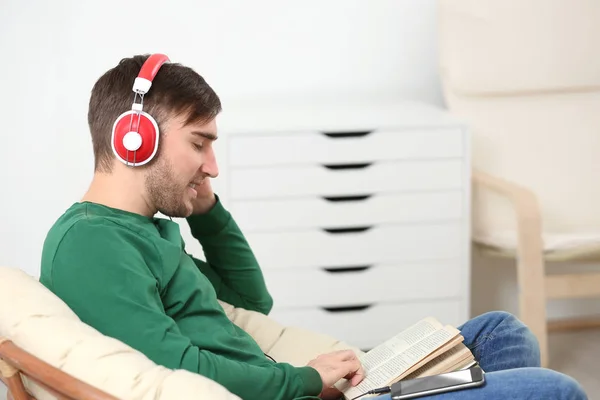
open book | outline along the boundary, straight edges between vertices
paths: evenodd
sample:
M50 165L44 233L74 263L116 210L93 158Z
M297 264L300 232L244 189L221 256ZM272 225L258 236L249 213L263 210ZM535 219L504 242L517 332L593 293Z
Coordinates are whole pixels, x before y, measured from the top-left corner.
M459 370L467 367L475 363L473 355L467 347L462 343L464 339L459 330L449 325L444 326L434 318L430 317L422 320L369 351L360 358L366 375L362 382L355 387L350 386L349 381L343 380L336 385L348 400L352 399L370 390L390 385L402 379L410 379Z

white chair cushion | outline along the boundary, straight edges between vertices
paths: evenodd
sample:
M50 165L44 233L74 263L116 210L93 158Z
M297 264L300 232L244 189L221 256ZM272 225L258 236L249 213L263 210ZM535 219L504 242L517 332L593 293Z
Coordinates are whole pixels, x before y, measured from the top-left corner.
M546 234L542 235L544 250L547 253L556 253L572 251L583 248L590 249L596 247L600 248L600 232L583 234L554 234L556 235ZM488 246L503 249L516 250L517 244L517 236L515 231L498 231L496 232L479 232L475 237L477 242Z
M240 399L215 382L200 375L183 370L171 370L155 364L144 355L119 341L105 336L81 322L75 314L57 297L32 277L17 268L0 267L0 335L10 339L17 345L48 363L81 380L121 399L132 400L172 400L205 398L219 400L238 400ZM47 391L30 381L26 381L26 386L39 400L54 399Z

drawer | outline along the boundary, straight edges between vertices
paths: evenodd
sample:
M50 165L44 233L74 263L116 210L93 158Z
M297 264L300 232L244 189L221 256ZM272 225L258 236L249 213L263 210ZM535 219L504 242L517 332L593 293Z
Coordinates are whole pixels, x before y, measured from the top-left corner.
M229 146L230 162L232 166L265 166L274 165L344 163L369 162L376 160L391 160L445 158L461 158L464 154L463 132L459 129L442 128L438 129L422 129L333 132L308 132L288 134L231 136Z
M367 307L328 309L315 307L300 309L294 309L274 308L270 314L272 318L286 326L294 326L304 328L314 332L326 334L362 349L370 349L383 342L422 319L430 316L434 317L444 324L457 326L465 322L467 312L464 300L456 299L442 301L407 303L385 304L379 304Z
M468 278L468 271L461 258L426 263L410 262L395 264L332 269L267 269L263 270L268 289L272 296L276 305L282 307L326 306L332 307L412 300L459 297L468 289L464 283Z
M231 169L231 199L267 199L306 196L345 196L412 191L462 189L465 174L463 160L444 160L413 161L399 162L382 162L366 165L362 164L341 166L305 166Z
M379 226L371 228L357 228L353 231L321 230L289 231L262 233L247 233L246 237L258 260L263 268L330 267L344 267L359 266L401 261L432 260L455 258L462 256L466 233L463 225L457 221L450 223L392 226Z
M444 192L417 192L397 194L383 194L349 197L320 197L293 199L255 200L234 200L229 207L237 222L245 233L254 231L311 228L337 228L351 226L363 226L368 225L457 220L463 218L463 201L464 195L462 191L448 191Z

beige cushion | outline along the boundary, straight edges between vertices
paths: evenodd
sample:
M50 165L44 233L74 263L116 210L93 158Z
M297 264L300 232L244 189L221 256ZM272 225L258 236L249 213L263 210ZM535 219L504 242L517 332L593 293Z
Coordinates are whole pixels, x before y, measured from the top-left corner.
M202 376L183 370L171 370L155 364L142 354L121 342L103 335L94 329L82 323L74 313L59 299L32 277L17 268L0 267L0 335L8 338L19 346L48 363L79 379L103 390L121 399L142 400L208 398L218 400L234 400L239 398L230 393L217 383ZM55 399L48 392L28 380L25 385L39 399Z
M448 108L468 123L472 134L473 166L490 174L516 183L532 190L538 198L542 212L545 248L549 251L600 244L600 127L600 53L595 49L593 37L600 37L600 2L593 0L476 0L450 0L440 2L440 43L442 80ZM503 247L514 247L516 243L516 224L514 210L505 198L476 189L473 198L473 233L475 240Z
M234 307L226 303L221 302L230 320L250 334L257 342L262 350L279 362L286 362L296 366L304 366L317 355L343 349L350 349L359 355L364 354L361 350L344 342L325 334L320 333L293 326L285 326L263 314Z
M119 341L105 336L82 322L62 301L32 277L19 269L0 266L0 336L7 337L22 348L54 366L79 379L122 399L130 400L192 399L205 398L213 400L233 400L238 398L213 381L199 375L183 370L171 370L155 364L144 355ZM318 355L340 349L351 349L362 355L360 350L329 336L295 327L285 326L262 314L234 307L226 303L220 302L231 321L253 336L261 348L277 361L302 366ZM29 389L39 400L54 399L45 390L30 382L26 382Z

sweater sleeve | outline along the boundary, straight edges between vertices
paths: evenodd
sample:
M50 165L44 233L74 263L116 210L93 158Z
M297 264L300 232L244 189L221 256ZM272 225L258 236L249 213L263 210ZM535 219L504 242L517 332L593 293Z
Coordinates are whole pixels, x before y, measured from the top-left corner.
M289 364L266 362L262 365L254 365L233 360L193 345L188 337L184 336L173 319L166 314L160 296L160 277L156 277L148 267L148 260L160 258L152 244L127 228L99 226L91 226L84 221L79 221L64 237L53 260L50 287L83 321L106 335L117 339L136 349L158 364L175 369L183 369L203 375L219 383L235 394L245 399L289 399L300 396L317 395L321 390L321 380L317 371L309 367L295 367Z
M217 197L217 202L210 211L205 214L191 216L187 218L193 237L199 241L204 251L206 262L194 257L194 261L203 274L211 281L217 293L219 299L235 306L267 314L272 310L273 300L269 293L259 264L247 241L236 222Z

